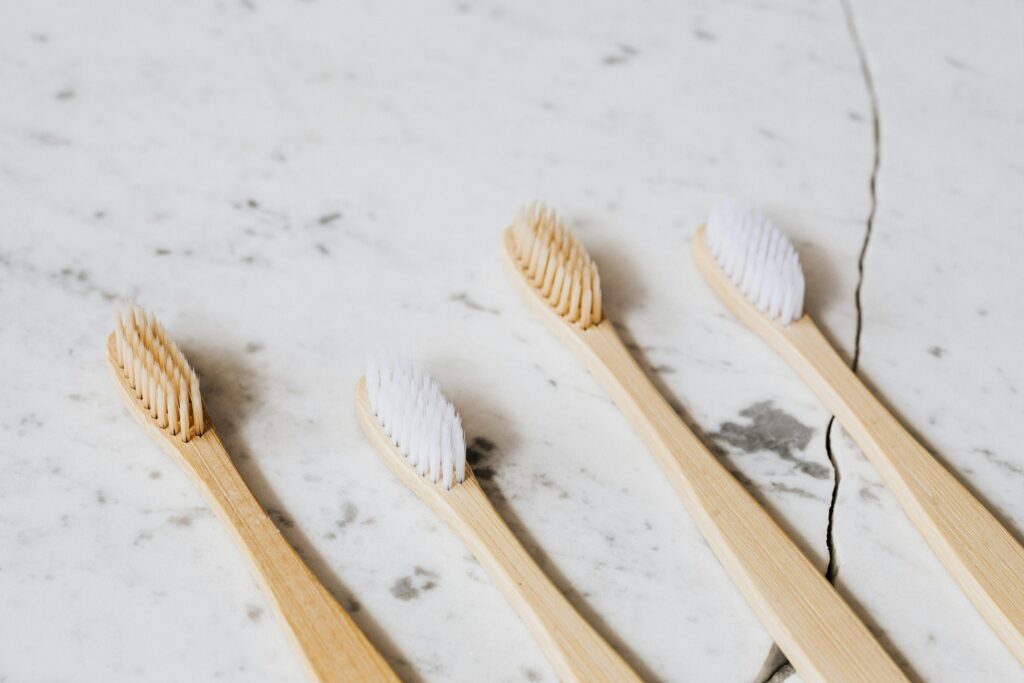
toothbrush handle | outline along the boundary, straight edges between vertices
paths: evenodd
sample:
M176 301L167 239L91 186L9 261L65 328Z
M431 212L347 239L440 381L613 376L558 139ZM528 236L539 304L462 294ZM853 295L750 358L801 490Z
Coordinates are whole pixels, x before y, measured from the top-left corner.
M312 680L327 682L400 681L363 633L306 566L257 502L232 464L214 429L210 427L200 436L183 443L174 439L173 444L190 465L189 469L199 481L222 520L226 523L252 563L266 593L302 654Z
M985 619L1018 659L1024 663L1024 549L984 506L912 436L864 385L840 357L808 316L789 326L783 334L791 344L778 346L779 350L833 412L876 468L921 533Z
M643 439L682 498L706 540L759 619L806 681L876 683L907 680L880 644L832 586L748 492L686 426L638 366L607 319L595 327L578 333L588 366Z
M438 510L458 533L522 619L553 665L558 676L564 683L626 683L641 680L615 651L579 614L537 565L496 511L474 477L467 477L465 481L443 494L444 504L438 506Z

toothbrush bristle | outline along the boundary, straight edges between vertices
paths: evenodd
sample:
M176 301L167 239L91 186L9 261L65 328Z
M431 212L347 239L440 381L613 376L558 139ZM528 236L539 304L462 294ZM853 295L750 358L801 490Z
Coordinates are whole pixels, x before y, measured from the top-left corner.
M164 328L154 317L136 306L129 306L125 314L117 310L115 325L115 353L118 368L134 391L139 402L160 427L179 437L183 442L204 432L204 421L198 374L188 363L177 344L167 338Z
M541 204L534 204L520 209L511 230L514 257L524 276L558 314L570 322L586 329L602 321L602 299L598 269L584 248L554 211Z
M372 357L367 364L365 380L370 407L384 432L419 474L450 489L453 482L464 482L466 469L466 444L460 416L431 377L403 359L392 357Z
M786 325L802 316L805 285L804 277L798 254L787 236L769 220L755 209L738 203L726 201L714 204L707 222L706 233L709 250L728 278L747 299L764 314Z

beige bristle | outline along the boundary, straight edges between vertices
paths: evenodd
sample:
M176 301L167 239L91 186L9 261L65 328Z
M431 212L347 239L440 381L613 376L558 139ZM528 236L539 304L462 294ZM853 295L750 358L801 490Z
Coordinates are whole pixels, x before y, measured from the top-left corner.
M514 257L526 278L555 310L569 322L586 329L602 321L600 282L596 265L589 257L581 244L554 211L542 205L534 204L520 210L511 231Z
M149 391L147 404L149 406L151 418L157 419L157 378L151 373L147 373L149 376Z
M167 427L166 401L166 397L164 385L161 383L157 385L156 394L156 416L157 422L160 427Z
M141 360L137 357L131 357L129 361L131 365L131 372L129 377L131 384L136 391L137 398L141 399L142 393ZM129 354L131 356L130 351Z
M159 341L161 350L161 352L166 353L167 340L165 330L162 324L155 320L153 320L154 334L155 338Z
M193 418L196 425L197 433L202 433L204 426L204 422L202 402L199 383L199 379L195 371L192 369L190 382L191 392L190 396L192 404Z
M124 368L124 355L123 351L126 343L124 326L121 317L120 311L118 310L114 312L116 316L115 333L116 348L118 360L121 364Z
M125 342L119 346L118 350L120 366L125 373L125 376L130 378L132 370L127 351L127 342Z
M177 396L176 389L172 386L167 395L167 427L172 434L178 434L180 426L177 407Z
M117 313L115 325L115 358L122 374L134 391L141 406L159 426L185 441L204 432L204 424L198 375L188 363L177 344L167 338L165 329L153 316L137 306L129 306L125 314Z
M179 433L181 437L182 441L187 441L190 427L188 394L183 383L180 387L179 397L180 417L180 429Z
M136 377L136 381L138 385L138 391L139 397L143 406L148 409L149 405L149 391L150 385L148 372L144 360L138 359L138 363Z

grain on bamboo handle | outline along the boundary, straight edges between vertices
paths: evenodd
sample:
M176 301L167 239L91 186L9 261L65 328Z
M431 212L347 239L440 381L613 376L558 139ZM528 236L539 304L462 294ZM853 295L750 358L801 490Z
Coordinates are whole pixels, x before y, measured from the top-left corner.
M572 606L531 557L494 509L475 478L468 478L464 483L447 492L446 499L452 513L449 521L484 567L538 641L562 681L584 683L625 683L642 681L621 657Z
M958 582L971 601L1019 661L1024 662L1024 548L969 490L919 443L880 402L846 364L809 318L805 317L783 333L790 346L782 353L834 413L879 472L887 485L949 572Z
M398 678L363 633L303 562L257 502L231 463L213 428L182 446L195 454L195 473L220 516L226 522L253 565L270 602L286 626L292 640L302 655L311 679L324 682L355 683L365 681L398 682Z
M872 683L907 679L849 606L751 495L719 462L681 420L641 370L608 321L577 335L587 364L637 430L684 501L705 538L756 614L806 681Z

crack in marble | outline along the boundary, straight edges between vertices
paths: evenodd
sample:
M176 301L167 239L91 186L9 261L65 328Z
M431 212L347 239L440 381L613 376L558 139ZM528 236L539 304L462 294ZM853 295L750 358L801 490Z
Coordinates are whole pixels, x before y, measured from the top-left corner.
M833 484L828 512L826 531L826 545L828 556L828 561L825 572L825 577L829 582L834 584L838 571L838 558L834 541L834 515L837 502L841 479L841 475L837 460L832 450L831 443L832 430L835 420L835 416L831 416L826 429L825 442L826 454L831 464L833 471Z
M778 645L773 643L763 666L756 679L756 683L782 683L791 675L796 672L793 667Z
M877 184L881 155L881 134L880 111L876 88L864 45L859 32L850 0L840 0L850 37L858 59L871 111L873 154L871 171L868 182L870 199L863 240L858 258L858 277L854 295L856 320L851 368L856 374L859 363L863 325L863 311L861 295L865 272L865 261L873 230L877 207ZM829 561L825 577L833 584L839 569L833 534L835 509L841 480L839 468L831 447L831 438L836 416L831 416L826 433L826 450L834 472L834 483L832 500L829 509L826 543L829 553Z
M880 166L881 136L880 110L876 89L864 46L857 28L850 0L839 0L846 16L848 29L858 57L870 106L872 119L873 160L869 183L870 206L865 223L865 233L858 260L858 279L855 291L856 324L853 355L851 365L852 371L857 372L860 354L860 344L863 324L861 294L864 277L865 260L873 230L877 207L877 180Z
M846 23L849 36L858 60L871 112L873 153L871 170L868 182L869 190L869 208L865 223L864 236L858 256L858 277L854 292L854 301L856 318L851 369L857 373L860 356L863 325L863 311L861 294L864 280L866 256L873 231L878 204L877 183L881 157L881 132L880 109L877 92L864 45L857 26L851 0L839 0ZM833 470L833 487L828 512L826 531L826 546L829 560L824 575L830 583L834 584L839 568L834 536L835 510L837 506L841 477L837 460L832 450L832 436L835 418L831 415L825 433L825 450ZM760 683L782 683L796 672L784 654L783 659Z

